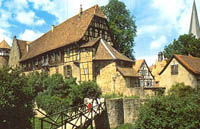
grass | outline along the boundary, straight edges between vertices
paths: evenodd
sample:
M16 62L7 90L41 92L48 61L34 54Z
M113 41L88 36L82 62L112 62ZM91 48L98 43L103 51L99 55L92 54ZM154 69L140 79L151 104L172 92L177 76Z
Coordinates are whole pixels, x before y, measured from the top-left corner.
M33 129L40 129L41 128L41 120L39 118L35 117L32 122L33 122ZM51 125L48 123L47 122L43 122L43 127L44 129L49 129ZM61 119L58 120L61 121ZM34 121L34 122L33 121Z
M124 124L119 127L115 128L116 129L135 129L134 125L132 124Z

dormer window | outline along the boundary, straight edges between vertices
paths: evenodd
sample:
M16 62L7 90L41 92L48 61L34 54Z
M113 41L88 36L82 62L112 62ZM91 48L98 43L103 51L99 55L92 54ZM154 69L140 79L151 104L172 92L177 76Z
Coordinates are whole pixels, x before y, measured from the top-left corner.
M171 65L171 75L177 75L178 73L178 64L175 64Z

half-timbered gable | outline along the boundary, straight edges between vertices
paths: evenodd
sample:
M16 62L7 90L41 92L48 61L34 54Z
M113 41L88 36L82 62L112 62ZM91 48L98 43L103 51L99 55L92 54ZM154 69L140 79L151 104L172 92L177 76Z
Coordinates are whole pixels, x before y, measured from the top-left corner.
M139 60L137 60L134 66L135 70L136 70L140 77L139 78L140 82L140 86L143 87L149 87L154 86L154 77L151 72L145 60L143 59Z

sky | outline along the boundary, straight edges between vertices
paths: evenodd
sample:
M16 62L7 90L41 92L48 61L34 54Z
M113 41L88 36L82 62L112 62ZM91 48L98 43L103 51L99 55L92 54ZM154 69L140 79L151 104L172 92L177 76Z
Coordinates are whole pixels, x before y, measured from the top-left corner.
M133 20L135 20L137 28L137 35L134 40L135 45L134 48L134 54L137 59L145 59L149 66L150 66L156 62L158 52L163 51L164 47L165 46L173 42L173 40L178 38L180 34L188 34L193 0L119 0L125 3L126 7L130 12L132 16L134 16ZM84 10L91 7L97 4L100 6L108 4L109 0L0 0L0 41L5 40L11 45L14 36L16 35L18 39L32 41L38 38L43 34L50 30L52 25L57 25L61 23L67 19L75 15L79 12L80 7L81 3ZM196 0L197 11L200 12L200 0Z

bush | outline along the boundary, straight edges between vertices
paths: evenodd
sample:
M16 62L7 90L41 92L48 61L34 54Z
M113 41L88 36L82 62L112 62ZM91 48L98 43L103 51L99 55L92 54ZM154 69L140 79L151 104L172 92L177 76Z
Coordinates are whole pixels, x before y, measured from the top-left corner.
M137 129L154 129L158 128L167 129L175 129L173 128L180 129L193 129L200 128L200 100L200 93L196 92L193 92L193 93L187 96L181 97L178 96L173 94L166 96L160 96L153 98L148 101L140 108L139 113L138 119L136 120L136 124L135 124Z
M87 81L83 82L82 82L78 85L71 85L70 90L69 96L72 100L73 104L73 106L76 106L84 103L84 98L95 97L99 97L101 94L101 90L95 81L91 81L85 82Z
M194 90L191 86L187 85L183 84L185 83L177 83L171 86L173 87L169 90L169 94L173 94L179 96L179 97L183 97L189 95L190 95L194 92L195 88Z
M32 88L27 85L27 79L25 76L21 75L20 71L8 68L1 68L0 71L0 128L3 129L24 129L31 128L31 119L34 115L33 110L33 103L34 95L32 91Z

